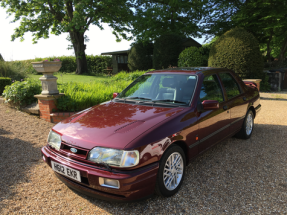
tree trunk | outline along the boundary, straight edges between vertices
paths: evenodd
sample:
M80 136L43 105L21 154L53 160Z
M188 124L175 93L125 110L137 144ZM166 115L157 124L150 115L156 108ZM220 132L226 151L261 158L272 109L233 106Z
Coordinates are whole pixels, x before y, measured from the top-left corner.
M279 61L283 62L284 60L284 56L287 50L287 37L286 37L283 42L281 48L280 54L279 57Z
M71 38L71 42L72 42L76 58L77 67L76 74L80 74L87 73L89 72L87 66L87 62L85 52L86 46L84 43L84 34L79 32L74 31L70 31L69 33Z

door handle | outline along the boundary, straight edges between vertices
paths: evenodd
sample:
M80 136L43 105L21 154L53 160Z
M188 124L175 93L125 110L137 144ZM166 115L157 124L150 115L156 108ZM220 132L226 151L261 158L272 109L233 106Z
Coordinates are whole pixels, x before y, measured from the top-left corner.
M223 109L226 110L229 108L225 105L224 107L223 105Z
M246 97L243 97L243 100L246 101Z

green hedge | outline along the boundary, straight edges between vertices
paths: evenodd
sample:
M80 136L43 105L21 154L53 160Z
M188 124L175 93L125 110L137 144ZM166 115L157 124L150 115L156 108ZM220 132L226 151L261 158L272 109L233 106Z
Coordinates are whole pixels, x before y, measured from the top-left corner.
M11 85L12 81L11 83L11 78L1 77L0 78L0 96L1 96L5 88L5 86L10 85Z
M59 72L71 73L76 71L77 66L76 61L76 57L74 56L62 56L58 57L54 56L53 57L41 58L37 58L30 60L18 61L25 70L25 72L29 73L30 74L37 74L36 70L33 69L31 62L36 62L46 60L53 61L54 59L58 59L62 62L62 66ZM112 60L111 56L102 56L86 55L88 70L91 73L98 74L105 73L104 69L111 66L112 64Z

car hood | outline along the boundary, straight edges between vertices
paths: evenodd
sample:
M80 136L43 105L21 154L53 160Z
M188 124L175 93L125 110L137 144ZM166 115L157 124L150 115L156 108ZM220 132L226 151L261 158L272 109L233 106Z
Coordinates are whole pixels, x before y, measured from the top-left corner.
M52 129L62 135L62 141L84 148L90 149L96 146L120 149L124 149L126 145L148 129L149 129L160 122L183 110L183 108L177 107L156 107L122 103L118 103L110 101L93 107L78 113L54 126Z

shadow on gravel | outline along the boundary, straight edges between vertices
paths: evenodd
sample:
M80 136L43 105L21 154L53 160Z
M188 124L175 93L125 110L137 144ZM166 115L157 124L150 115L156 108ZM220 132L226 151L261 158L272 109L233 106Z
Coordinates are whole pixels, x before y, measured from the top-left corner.
M29 169L39 161L41 160L40 149L33 146L33 143L16 138L15 139L11 139L7 137L3 137L2 135L11 134L11 132L6 131L0 128L0 171L1 169L0 178L0 213L1 209L5 207L4 199L8 199L13 197L19 190L15 190L14 186L24 183L29 182Z
M192 161L187 168L184 182L178 194L170 198L166 198L155 196L141 202L129 203L112 203L88 197L77 192L78 195L88 200L96 206L100 207L110 213L129 213L143 213L147 214L154 213L204 213L225 213L229 214L240 213L258 213L260 208L260 213L267 212L269 209L281 207L283 212L286 207L287 200L279 196L286 196L287 188L287 146L286 142L287 136L287 126L259 124L255 124L255 128L252 137L247 140L243 140L235 138L230 138L218 144Z

